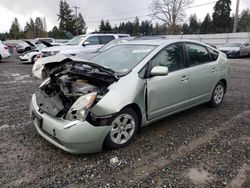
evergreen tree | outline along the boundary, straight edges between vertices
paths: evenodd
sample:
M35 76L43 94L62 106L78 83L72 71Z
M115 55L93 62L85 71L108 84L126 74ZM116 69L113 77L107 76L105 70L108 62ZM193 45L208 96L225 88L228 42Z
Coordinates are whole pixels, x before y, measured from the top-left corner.
M9 33L9 37L13 39L19 39L20 38L20 34L21 30L20 29L20 25L17 18L16 17L12 23Z
M140 27L140 33L144 35L152 35L153 27L153 25L147 20L143 21L142 20Z
M136 36L140 35L140 26L139 19L140 18L136 17L134 22L133 25L133 35Z
M99 27L99 32L108 32L112 31L112 27L108 20L106 22L103 20L101 20Z
M25 38L32 39L30 38L34 38L36 37L35 30L36 30L35 27L35 23L33 19L31 17L29 22L26 22L26 26L24 28Z
M239 19L238 26L238 31L243 32L250 32L250 11L247 7L247 9L243 10L242 11Z
M44 29L43 31L44 26L43 28L43 23L40 17L37 17L35 20L35 33L36 37L42 37L44 33Z
M212 22L211 18L209 14L208 13L201 24L200 31L201 34L207 34L212 32Z
M101 20L99 27L99 32L103 32L106 31L106 27L105 22L104 20Z
M80 34L85 34L87 30L86 24L83 18L81 13L79 13L76 23L76 27L78 31L77 33Z
M59 24L59 28L60 32L70 32L72 34L76 34L76 28L74 27L75 25L76 20L73 15L72 12L73 12L69 5L66 1L67 0L60 0L59 5L59 12L58 16Z
M188 34L189 32L189 25L186 23L185 22L182 26L182 30L181 30L183 34Z
M107 20L105 24L105 30L108 31L112 31L112 29L111 25L108 20Z
M198 34L199 32L199 23L198 23L196 14L192 15L191 15L189 19L189 23L190 21L189 26L189 34Z
M213 18L213 26L214 32L219 33L224 33L229 32L230 22L230 18L231 4L231 0L218 0L215 5L214 7L214 11L212 16Z

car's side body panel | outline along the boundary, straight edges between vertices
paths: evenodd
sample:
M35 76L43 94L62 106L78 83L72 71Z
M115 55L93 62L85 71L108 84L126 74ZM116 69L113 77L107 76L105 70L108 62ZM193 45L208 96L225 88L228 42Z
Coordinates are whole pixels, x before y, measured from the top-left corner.
M147 99L148 109L148 119L151 120L153 119L172 112L185 107L188 96L187 94L189 90L189 85L188 76L189 74L186 68L181 70L169 73L167 76L158 76L150 78L147 79Z

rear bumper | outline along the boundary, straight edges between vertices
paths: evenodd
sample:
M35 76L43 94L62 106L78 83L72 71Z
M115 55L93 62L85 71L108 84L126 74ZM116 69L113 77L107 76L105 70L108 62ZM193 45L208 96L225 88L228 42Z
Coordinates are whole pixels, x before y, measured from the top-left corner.
M83 153L93 153L98 152L102 150L103 143L106 136L112 127L108 126L103 126L97 127L92 125L86 121L77 123L73 126L69 128L64 128L67 124L72 122L59 118L53 117L48 114L44 113L41 114L38 110L35 94L34 96L33 94L30 108L31 114L34 113L40 117L43 121L38 121L37 118L32 118L35 127L38 133L45 139L49 142L67 152L76 154Z
M3 51L1 54L2 58L4 59L10 57L10 55L9 51Z

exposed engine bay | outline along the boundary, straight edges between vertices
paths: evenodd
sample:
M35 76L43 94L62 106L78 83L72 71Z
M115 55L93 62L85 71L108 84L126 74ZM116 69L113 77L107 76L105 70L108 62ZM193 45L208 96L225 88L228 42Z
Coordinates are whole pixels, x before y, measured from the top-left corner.
M82 62L73 62L64 63L59 66L51 67L47 70L46 74L49 74L49 76L40 87L36 93L36 98L40 113L44 112L51 115L56 117L60 117L69 120L78 120L83 121L87 118L89 110L108 92L108 86L119 79L115 74L115 73L104 67L100 67L99 65L89 63L85 64Z

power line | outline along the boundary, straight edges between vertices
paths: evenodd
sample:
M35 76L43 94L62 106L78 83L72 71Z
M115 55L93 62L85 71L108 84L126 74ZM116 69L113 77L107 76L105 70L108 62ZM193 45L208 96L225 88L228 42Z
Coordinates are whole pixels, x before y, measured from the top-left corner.
M115 15L120 15L123 14L132 12L136 12L144 10L148 10L148 8L139 8L141 9L136 9L128 11L123 11L116 14ZM95 18L93 19L102 18L105 16L115 16L113 15L115 14L108 14L106 15L102 15L95 17L97 16L93 17L88 17L84 19L90 19Z
M140 17L147 17L152 15L149 14L145 14L147 15L140 15L129 17L120 18L114 19L106 19L110 21L108 22L119 21L124 20L128 20L133 19L137 17L139 18ZM212 1L214 2L210 2L197 5L191 6L186 9L189 9L194 8L207 5L212 4L218 2L216 1ZM95 24L100 22L100 20L98 21L85 22L88 24ZM132 11L128 11L130 12L134 12L136 10L130 10Z
M206 3L193 6L187 8L189 9L198 7L211 4L218 2L216 1L212 1L214 2L210 2Z

